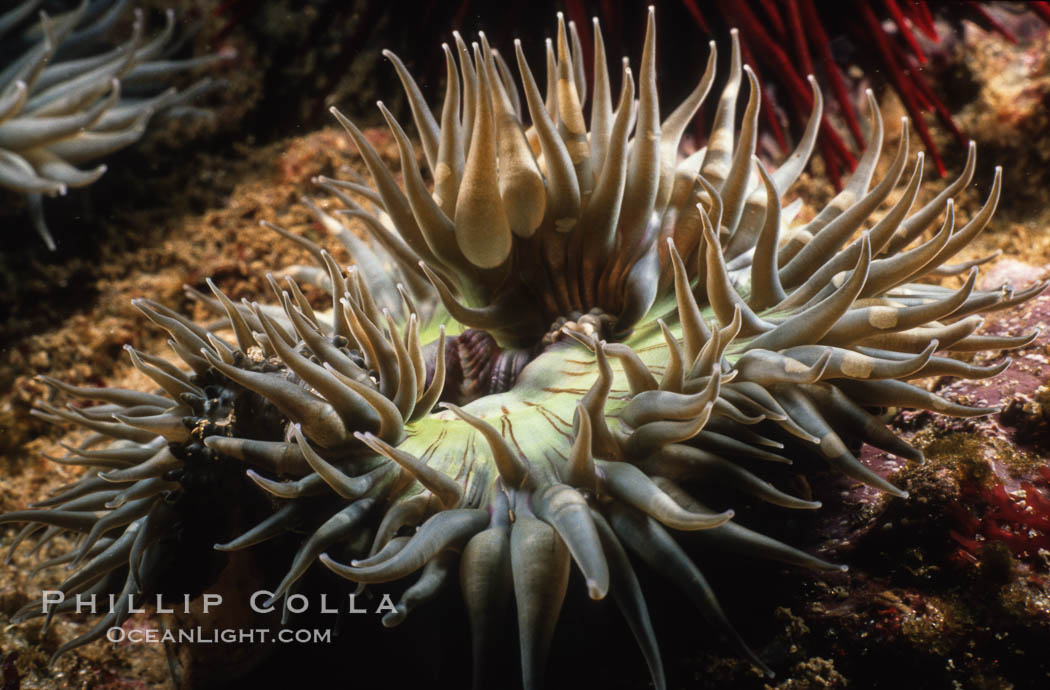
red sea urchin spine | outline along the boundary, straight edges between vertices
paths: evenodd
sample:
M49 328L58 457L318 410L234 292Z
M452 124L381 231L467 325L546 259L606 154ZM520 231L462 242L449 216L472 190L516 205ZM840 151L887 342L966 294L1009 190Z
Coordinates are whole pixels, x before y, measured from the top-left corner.
M885 0L885 4L896 26L914 54L921 64L925 64L927 60L916 38L912 32L900 7L895 0Z
M786 0L782 3L755 1L713 4L729 21L742 29L744 54L755 51L778 76L789 94L787 107L792 121L803 120L808 112L810 96L803 77L813 71L815 57L833 91L845 124L857 145L862 145L863 137L842 70L832 55L830 38L825 28L829 11L812 0ZM959 142L966 140L944 102L934 91L922 73L927 58L913 29L919 30L929 41L940 42L928 3L883 0L884 13L877 4L865 1L839 4L859 12L859 21L848 23L847 27L858 46L874 45L877 55L875 70L881 69L902 100L941 176L946 174L944 163L923 116L931 110ZM826 120L822 125L823 139L821 149L829 174L837 184L841 172L855 165L854 157ZM984 2L971 1L944 5L966 15L987 31L999 34L1009 41L1017 42L1010 30L987 11ZM709 33L709 25L695 0L681 1L701 29ZM1026 7L1050 24L1050 2L1031 2ZM881 14L887 14L901 37L901 43L895 44L882 19ZM765 99L763 109L767 122L775 120L769 99Z
M1050 498L1032 481L1022 481L1019 488L1023 495L1008 493L1001 481L985 486L967 485L963 487L960 503L955 509L955 518L961 531L951 530L950 535L967 553L975 556L985 542L1000 542L1006 545L1015 556L1031 558L1040 550L1050 550ZM1050 468L1040 468L1041 479L1036 480L1045 487L1050 487ZM975 515L968 505L984 505L983 514Z
M927 124L922 116L919 101L921 92L922 98L926 96L917 85L919 79L912 78L906 66L902 67L898 62L897 56L871 7L865 3L860 3L859 9L862 20L869 30L875 42L876 47L888 69L891 81L898 87L898 91L907 109L912 115L919 135L930 154L941 177L946 176L946 169L939 151L934 143ZM936 99L927 99L932 105ZM960 132L957 136L962 139Z
M1028 3L1029 9L1038 15L1045 22L1050 23L1050 3L1045 0L1034 0Z
M787 88L792 103L793 115L803 121L812 107L812 96L804 79L793 66L792 61L779 42L770 35L763 24L746 3L725 5L723 10L732 21L739 24L742 29L742 47L750 53L752 44L758 53L773 70ZM825 116L821 121L822 151L830 176L837 184L843 169L851 169L857 161ZM848 100L840 76L836 71L828 70L837 97L844 102ZM843 110L857 140L862 140L855 116L851 110ZM701 27L706 26L695 0L684 0ZM820 29L823 40L817 42L826 47L826 37ZM806 17L807 22L819 27L819 22L813 23L811 17ZM827 59L831 57L828 50ZM835 83L836 77L840 83Z

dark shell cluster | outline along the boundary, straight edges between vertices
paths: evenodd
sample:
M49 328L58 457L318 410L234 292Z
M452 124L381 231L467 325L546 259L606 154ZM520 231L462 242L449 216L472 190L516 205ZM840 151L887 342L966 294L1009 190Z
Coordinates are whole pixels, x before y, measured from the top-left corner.
M217 322L202 326L148 299L135 305L167 333L180 363L128 349L133 364L157 385L148 392L49 384L72 396L101 402L90 408L39 406L37 416L90 429L93 434L58 462L92 467L83 478L28 510L0 516L0 523L26 523L16 542L76 533L75 548L40 565L74 567L62 586L68 601L44 613L34 601L17 618L63 613L75 593L118 594L119 606L56 656L125 621L131 596L169 591L162 566L175 550L231 552L281 538L296 543L270 604L296 591L308 570L319 566L365 587L414 577L382 622L394 626L458 581L473 634L475 687L495 687L485 645L515 611L524 687L542 687L545 662L574 566L592 600L612 596L634 634L657 689L667 687L660 652L636 568L645 563L670 581L761 670L770 671L734 631L703 575L674 533L694 532L698 548L742 553L818 570L845 569L747 528L693 498L693 487L727 486L788 510L815 510L820 503L789 494L761 478L763 465L815 456L851 478L903 499L908 495L856 458L862 442L919 463L923 455L884 427L875 412L890 405L969 417L993 411L957 404L909 382L931 376L991 378L1010 363L974 366L950 354L1006 350L1030 343L1036 334L982 335L980 315L1028 300L1046 287L977 291L976 262L950 263L986 226L999 199L999 173L981 210L956 228L953 197L970 183L977 163L972 145L962 174L924 205L915 206L923 175L923 154L909 158L907 124L882 178L873 180L884 142L881 114L869 91L868 147L844 189L809 222L797 223L782 194L798 179L814 147L823 102L814 82L811 120L795 151L774 171L755 156L761 91L735 40L706 148L679 160L680 139L716 80L715 50L694 92L671 114L661 118L657 95L655 30L652 12L637 74L625 59L615 96L597 23L592 78L587 80L576 28L559 20L556 40L547 42L546 92L542 94L519 43L514 48L518 74L484 37L443 46L448 70L444 102L435 114L401 61L389 54L408 94L431 188L402 125L380 104L401 153L401 185L354 123L335 112L362 154L372 180L319 180L346 205L337 215L312 206L321 224L348 249L356 264L345 269L315 243L274 228L310 251L317 263L270 277L275 303L235 303L209 282L212 294L192 293L216 312ZM299 287L306 280L329 291L331 309L315 311ZM945 275L967 275L958 291L922 280ZM186 528L204 511L213 524L208 534ZM360 240L342 218L363 222L371 237ZM747 102L739 125L736 105L746 81Z

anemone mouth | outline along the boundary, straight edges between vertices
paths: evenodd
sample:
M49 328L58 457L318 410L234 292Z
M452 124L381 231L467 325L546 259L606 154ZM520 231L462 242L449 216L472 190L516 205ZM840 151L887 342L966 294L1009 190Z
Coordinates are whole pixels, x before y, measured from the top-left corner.
M697 566L672 533L691 531L702 548L736 551L828 572L843 568L735 523L732 506L703 506L687 490L696 484L724 486L786 509L816 510L820 503L792 495L760 478L763 463L789 462L787 442L852 478L901 499L908 494L863 464L852 449L863 442L916 462L923 454L890 432L869 410L887 403L964 416L994 411L957 404L908 382L928 376L988 377L1003 372L1009 361L981 368L939 353L1020 348L1035 336L980 336L978 313L1010 307L1042 292L1045 282L1021 291L978 292L974 265L946 263L984 228L995 209L1002 179L997 171L987 203L958 230L951 198L970 183L976 163L972 146L963 173L929 202L914 209L924 165L919 153L898 200L875 222L867 221L902 180L908 164L907 125L884 177L872 184L883 141L882 120L871 93L868 148L843 191L806 224L794 225L780 194L800 175L814 143L821 116L820 91L799 148L772 172L754 156L760 92L735 40L707 149L678 162L679 138L714 81L714 53L696 91L661 123L656 95L655 28L650 11L635 103L634 74L625 66L618 108L613 110L604 50L597 30L590 131L583 123L586 83L574 29L559 19L557 45L548 43L548 96L541 98L519 44L516 49L530 127L509 67L485 42L444 49L450 72L439 125L404 66L390 55L405 85L435 186L427 190L406 133L384 108L402 158L402 188L355 125L336 113L358 146L373 182L320 180L372 234L375 243L362 242L341 220L309 203L323 225L349 249L357 264L344 271L320 246L277 227L276 231L308 248L318 264L270 277L277 305L235 304L209 280L210 295L188 290L221 316L214 327L203 327L153 302L134 304L171 336L170 345L189 370L129 349L133 364L158 385L152 393L52 386L105 404L88 412L41 406L36 414L57 422L74 422L98 433L61 462L115 467L103 477L88 477L35 509L1 516L0 522L30 521L19 539L70 529L88 534L77 551L58 561L84 563L62 590L119 591L121 603L143 588L142 554L157 538L157 506L172 492L197 495L211 484L171 486L169 477L201 456L247 470L237 490L257 486L271 501L241 517L254 527L221 537L220 551L240 550L287 535L299 535L273 600L292 593L316 561L349 581L377 586L421 572L382 622L396 626L458 577L475 640L475 686L492 687L484 646L513 598L526 688L537 688L574 563L592 599L612 595L634 633L657 688L666 687L659 647L634 567L641 561L662 573L760 669L769 670L733 630ZM296 280L312 280L331 294L331 310L313 310ZM959 291L917 281L937 273L970 273ZM91 641L127 614L126 605L60 651ZM738 132L735 107L746 74L750 94ZM922 238L943 212L941 229Z
M593 340L614 340L612 331L617 319L594 307L587 313L573 312L554 321L545 335L530 348L501 348L492 333L477 329L467 329L458 335L449 338L446 348L446 366L445 385L439 401L464 405L484 396L507 392L512 389L523 369L540 355L552 349L565 347L568 343L578 341L587 343ZM626 337L629 333L620 335Z

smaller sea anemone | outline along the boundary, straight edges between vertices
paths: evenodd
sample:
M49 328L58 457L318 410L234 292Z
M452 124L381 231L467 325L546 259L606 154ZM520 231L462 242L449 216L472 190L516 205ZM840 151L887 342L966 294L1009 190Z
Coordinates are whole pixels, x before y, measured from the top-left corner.
M43 218L42 197L66 194L67 189L91 185L106 172L105 164L86 171L76 167L128 146L141 138L151 117L163 111L170 115L200 112L184 105L214 85L208 77L181 91L168 85L178 73L214 63L223 56L214 55L185 59L169 59L181 44L174 39L174 13L169 9L163 29L152 39L144 41L142 12L136 11L131 37L117 47L107 49L104 37L118 22L129 4L126 0L82 1L74 10L52 17L41 10L37 24L30 21L42 0L26 0L0 15L0 174L0 185L26 195L34 226L50 250L56 246Z

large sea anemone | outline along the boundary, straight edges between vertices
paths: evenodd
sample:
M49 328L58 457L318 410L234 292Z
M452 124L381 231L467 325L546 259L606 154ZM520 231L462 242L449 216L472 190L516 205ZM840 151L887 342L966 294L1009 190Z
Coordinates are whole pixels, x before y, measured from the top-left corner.
M908 382L930 376L991 377L1005 370L1010 359L982 368L948 354L1004 350L1029 344L1035 335L979 335L980 313L1016 305L1045 289L977 291L975 263L948 263L986 227L1000 195L998 170L985 205L962 228L955 225L953 197L971 182L976 163L972 144L962 175L917 209L924 155L909 156L907 123L882 177L872 183L883 145L882 115L869 91L867 148L846 187L808 222L794 222L798 205L781 201L810 158L821 116L821 96L813 81L814 110L796 150L773 171L755 156L760 94L754 73L742 65L736 35L707 147L679 161L680 138L715 81L715 48L694 92L662 120L657 100L655 23L651 9L638 75L625 61L614 93L596 23L593 78L588 82L574 28L559 19L556 41L546 43L546 92L541 93L520 44L514 45L518 74L485 40L443 46L448 72L444 102L435 116L403 64L391 54L412 108L430 183L401 124L380 104L401 155L401 185L354 123L333 110L359 149L373 182L320 180L370 236L363 241L338 217L314 208L321 223L351 252L357 264L345 270L317 244L275 228L313 253L318 263L270 278L278 304L235 303L212 284L212 295L193 293L214 308L220 320L203 327L148 299L134 304L172 337L167 342L189 370L129 347L131 361L158 386L150 392L72 386L47 378L55 389L102 404L80 408L40 404L35 415L91 429L92 436L57 461L96 468L33 509L4 515L0 521L28 523L15 539L45 542L69 530L79 534L74 547L40 566L72 565L64 602L45 611L36 601L17 614L19 620L71 610L75 593L116 593L116 607L55 655L92 641L127 618L133 596L203 591L223 566L224 553L303 533L272 599L288 596L315 562L355 583L374 586L419 574L382 621L392 627L458 579L474 637L475 687L496 687L485 649L514 601L524 687L541 688L546 657L575 563L593 600L612 595L638 641L656 688L667 687L657 641L634 567L643 562L666 577L759 668L770 672L733 630L707 582L674 533L695 532L700 547L740 552L819 570L844 569L735 523L732 509L709 508L714 487L731 487L790 511L820 508L761 479L762 466L816 456L847 476L903 500L908 495L858 460L857 445L865 442L917 463L923 455L884 426L874 411L891 405L970 417L993 411L963 406ZM313 309L296 280L326 286L332 309ZM968 275L958 291L918 280L950 274ZM747 105L737 126L737 103L746 80Z
M141 138L151 118L157 114L201 113L187 104L214 85L208 77L181 91L171 84L179 73L216 62L221 56L175 59L171 55L181 47L176 35L174 11L166 12L164 28L147 42L143 36L144 18L137 10L130 38L116 47L107 46L106 38L120 22L130 3L125 0L87 0L53 18L40 9L42 0L24 0L0 15L0 176L0 186L25 195L34 226L49 249L55 249L55 242L44 220L42 197L66 194L68 189L89 186L106 172L105 164L86 170L76 167L128 146Z

